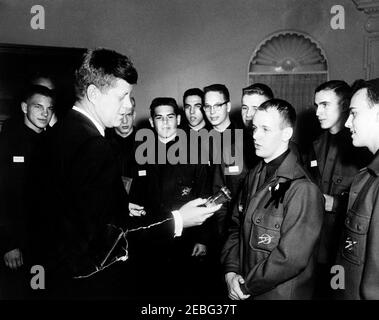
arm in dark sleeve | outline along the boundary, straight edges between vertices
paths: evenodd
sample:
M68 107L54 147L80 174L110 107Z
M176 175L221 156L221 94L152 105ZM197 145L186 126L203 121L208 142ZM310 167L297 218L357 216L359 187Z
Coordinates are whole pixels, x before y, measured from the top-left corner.
M334 195L333 198L333 204L332 211L335 212L346 213L347 208L348 204L349 193L350 192L346 191L338 195Z
M10 184L15 183L10 175L9 176L10 170L9 162L11 157L10 150L9 136L2 133L0 136L0 253L5 253L20 247L20 244L17 235L19 231L15 220L14 222L15 213L12 214L10 209L12 205L11 201L12 197L9 193L9 188Z
M228 231L228 236L221 253L221 263L223 264L225 273L232 272L239 274L241 273L240 266L240 236L241 220L242 218L239 209L240 204L246 205L246 196L249 191L248 184L248 177L245 181L244 186L235 203L232 214L231 220Z
M195 198L201 198L206 199L212 195L212 179L211 170L210 166L206 165L197 165L195 177L195 189L193 194ZM205 222L200 226L194 228L194 242L202 244L208 246L212 240L212 230L211 226L209 222Z
M369 227L367 242L366 255L365 266L363 272L360 290L361 295L362 299L373 300L379 300L379 204L378 193L376 193L376 197L374 202L371 221Z
M91 265L92 256L88 252L94 253L102 258L114 240L115 232L109 233L109 225L113 225L125 231L138 228L140 233L148 233L150 238L156 236L172 237L174 232L174 226L172 214L167 212L163 219L161 214L153 221L146 221L129 218L127 203L127 194L122 185L121 177L118 173L113 157L110 157L109 145L101 139L94 139L81 148L80 154L76 156L68 175L69 186L72 199L71 203L74 207L75 217L74 225L67 236L76 240L70 247L70 254L72 265Z
M219 238L223 238L225 234L225 227L228 209L228 203L224 203L217 213L217 215L213 216L211 221L215 224L215 229L218 231L216 231ZM226 185L225 177L223 172L224 168L224 164L217 164L219 165L214 165L212 169L213 173L212 182L212 194L216 193L222 186Z
M296 276L306 268L313 253L321 230L323 207L323 197L316 185L307 182L298 184L293 190L286 195L284 218L280 231L281 237L278 244L265 260L256 265L248 274L245 280L243 287L244 292L254 295L258 295L268 291L280 284Z

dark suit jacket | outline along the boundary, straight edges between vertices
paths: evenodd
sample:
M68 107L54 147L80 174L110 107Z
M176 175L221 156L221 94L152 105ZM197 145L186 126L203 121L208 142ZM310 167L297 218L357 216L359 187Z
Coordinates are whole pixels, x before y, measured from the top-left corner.
M22 251L24 255L27 248L28 239L26 226L29 214L32 216L32 211L37 208L41 204L34 205L31 201L28 183L30 179L30 167L35 153L45 134L44 132L39 134L35 132L24 124L21 118L16 120L8 121L7 130L1 132L0 137L0 251L1 255L11 250L18 248Z
M49 245L48 251L48 265L52 273L63 274L71 277L86 274L101 262L111 246L119 231L118 226L124 230L136 227L139 222L129 218L128 211L128 199L122 183L119 167L110 143L99 132L90 120L75 110L70 110L65 118L56 124L51 131L46 148L47 152L45 159L48 177L43 183L43 187L46 193L46 199L50 200L42 218L47 221L47 237ZM171 213L166 212L160 216L168 219L157 227L149 229L149 233L161 236L173 236L174 225Z
M243 136L243 129L239 129L232 123L231 123L224 132L218 133L221 137L221 148L213 147L218 153L218 157L212 158L214 166L213 167L213 193L215 193L223 186L227 186L231 193L232 200L224 204L217 214L213 216L209 219L209 223L212 223L215 227L219 245L222 245L226 238L227 230L230 222L232 211L237 199L239 193L243 185L243 182L248 172L248 168L245 162L243 141L239 137L236 132L238 129ZM223 141L226 139L229 134L231 144L229 145L226 143L224 147ZM221 164L217 161L221 159Z
M198 198L206 198L210 196L211 190L211 184L209 168L208 164L189 164L190 153L187 153L187 163L171 164L167 158L170 148L176 146L181 140L177 138L165 145L160 142L155 134L155 154L156 163L152 164L139 164L136 167L130 192L130 202L143 206L151 214L139 219L149 222L153 219L158 219L157 214L173 210L177 210L183 205L189 201ZM183 236L175 241L167 241L167 239L163 239L152 244L148 234L146 240L148 247L165 247L169 252L171 247L175 242L183 255L190 256L195 243L209 244L209 232L204 232L204 225L187 229L183 231ZM158 150L164 148L168 151L164 153L167 162L158 164ZM154 208L159 208L159 210L154 210ZM177 255L178 251L173 254Z

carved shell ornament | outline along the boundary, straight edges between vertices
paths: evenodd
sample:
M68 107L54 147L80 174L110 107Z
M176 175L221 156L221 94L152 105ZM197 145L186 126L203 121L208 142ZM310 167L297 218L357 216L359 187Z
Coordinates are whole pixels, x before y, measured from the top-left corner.
M254 53L249 67L249 71L255 73L297 73L321 71L327 71L327 65L326 60L321 48L307 36L299 33L291 32L283 32L275 35L263 42Z

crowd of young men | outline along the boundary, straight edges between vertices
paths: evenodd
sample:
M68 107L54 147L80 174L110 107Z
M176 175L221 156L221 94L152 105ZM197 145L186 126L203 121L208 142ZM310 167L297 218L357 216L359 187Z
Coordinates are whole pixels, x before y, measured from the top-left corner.
M229 298L234 300L257 299L379 299L378 209L379 195L377 153L379 146L379 80L358 81L351 87L344 81L334 80L321 84L314 91L315 114L323 132L310 145L298 146L293 141L297 112L289 102L276 98L268 85L257 83L241 90L241 126L230 120L231 98L226 85L214 84L202 88L192 88L184 91L182 111L173 97L157 97L151 101L149 122L154 140L148 146L154 159L143 164L136 151L146 142L137 140L135 101L131 94L138 75L130 59L109 49L88 50L76 75L75 86L77 97L74 107L50 127L56 98L53 87L42 82L30 84L21 103L23 120L9 122L0 134L0 253L3 258L0 269L1 294L5 298L32 298L37 295L29 287L31 265L44 265L48 285L39 298L104 298L121 297L129 299L203 297ZM206 199L225 186L229 189L231 200L222 205L206 206ZM334 289L330 284L334 264L345 268L344 289Z

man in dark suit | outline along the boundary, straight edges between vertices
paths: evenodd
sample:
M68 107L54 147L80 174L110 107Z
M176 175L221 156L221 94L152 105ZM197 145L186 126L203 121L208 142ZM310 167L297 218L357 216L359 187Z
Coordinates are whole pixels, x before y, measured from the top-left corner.
M48 243L46 254L46 274L54 297L102 298L117 295L121 284L119 272L126 272L119 264L109 266L114 262L127 259L126 241L123 231L139 228L140 232L148 232L159 237L172 237L181 235L183 228L199 225L215 211L219 206L211 208L200 207L206 200L198 199L188 203L173 212L160 212L157 216L161 218L145 226L140 226L139 221L129 217L127 194L123 186L116 158L109 142L104 137L104 129L119 126L127 108L131 106L130 94L137 79L137 72L132 63L127 57L111 50L98 49L88 51L84 56L81 66L77 71L75 87L77 98L75 105L62 120L53 127L47 148L46 164L49 168L44 190L51 201L50 211L44 213ZM125 245L119 245L118 237Z

